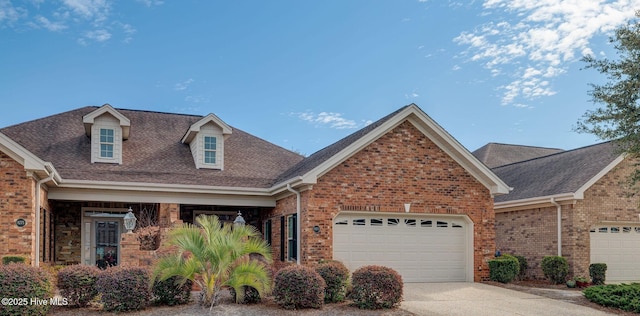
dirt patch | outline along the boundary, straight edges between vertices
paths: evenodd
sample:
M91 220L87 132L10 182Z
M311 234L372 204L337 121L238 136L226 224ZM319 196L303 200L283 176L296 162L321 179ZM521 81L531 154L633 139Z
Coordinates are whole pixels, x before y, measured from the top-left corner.
M549 298L563 301L603 311L612 314L630 316L638 316L638 314L630 312L623 311L619 309L606 307L600 305L592 302L585 298L581 291L584 289L574 288L569 288L564 284L555 285L545 280L526 280L524 281L515 281L509 284L505 284L498 282L493 282L489 281L484 283L491 285L518 291Z

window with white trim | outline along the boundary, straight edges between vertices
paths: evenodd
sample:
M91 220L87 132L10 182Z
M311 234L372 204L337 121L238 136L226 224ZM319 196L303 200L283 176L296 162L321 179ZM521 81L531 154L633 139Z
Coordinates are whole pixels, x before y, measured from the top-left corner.
M114 158L114 144L115 146L114 130L112 129L100 128L100 158Z
M210 165L216 165L217 163L217 137L211 136L204 136L204 163Z
M292 215L287 217L287 230L288 248L287 246L288 252L288 260L297 260L297 232L296 219L296 215Z

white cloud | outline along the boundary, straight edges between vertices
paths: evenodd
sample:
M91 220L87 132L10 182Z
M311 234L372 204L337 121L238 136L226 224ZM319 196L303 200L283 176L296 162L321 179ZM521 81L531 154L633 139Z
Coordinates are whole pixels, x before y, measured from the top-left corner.
M63 5L77 15L85 19L89 20L93 20L97 23L100 23L106 20L109 15L110 7L110 3L105 0L63 0Z
M593 54L588 42L596 35L606 34L633 18L635 10L640 8L640 0L618 0L614 1L590 0L541 0L537 1L513 0L486 0L483 5L486 16L495 17L495 12L506 13L510 20L489 22L479 26L474 30L462 33L453 41L468 47L463 54L469 61L480 62L489 70L492 76L509 76L510 83L501 87L503 104L512 104L521 98L530 99L556 94L549 80L566 72L568 64L576 61L585 54ZM515 70L505 68L516 66Z
M11 25L27 14L27 11L23 8L14 6L9 0L0 0L0 26L5 25L3 24Z
M62 22L53 22L46 18L42 16L36 16L35 19L38 25L41 26L50 31L54 31L54 32L63 30L67 28L67 26Z
M194 81L194 79L191 79L191 78L183 82L176 83L174 86L174 90L179 91L183 91L189 88L189 87Z
M293 115L304 121L310 122L316 124L316 126L327 126L331 128L340 129L353 129L359 127L357 123L353 120L347 119L343 117L341 113L329 112L321 112L317 114L313 112L307 111L308 112L296 113L290 113ZM368 120L364 122L367 124Z
M143 4L148 7L161 5L165 2L164 1L158 0L136 0L139 2Z

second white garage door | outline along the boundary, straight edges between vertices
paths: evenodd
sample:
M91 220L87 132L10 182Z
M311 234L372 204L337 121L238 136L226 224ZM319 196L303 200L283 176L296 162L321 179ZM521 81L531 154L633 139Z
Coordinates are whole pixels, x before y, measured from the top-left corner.
M365 265L380 265L392 268L402 274L404 282L436 282L473 281L469 264L472 260L471 246L472 227L464 217L394 214L357 214L341 213L334 219L333 236L333 249L334 259L344 262L351 271Z
M590 235L591 256L590 254L591 263L607 263L606 282L621 282L640 281L640 268L638 264L640 261L640 226L634 225L617 224L599 225L591 230Z

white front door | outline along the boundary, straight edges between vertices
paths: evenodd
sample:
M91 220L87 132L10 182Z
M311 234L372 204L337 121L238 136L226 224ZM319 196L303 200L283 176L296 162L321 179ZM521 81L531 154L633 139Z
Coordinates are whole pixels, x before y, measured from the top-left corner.
M600 224L590 230L590 263L607 263L606 282L623 282L640 281L640 269L638 265L640 261L640 225L624 224Z
M357 214L341 213L334 219L333 234L333 258L341 261L352 271L364 265L380 265L392 268L401 274L404 282L432 282L473 281L472 225L466 216L453 216L410 214Z

